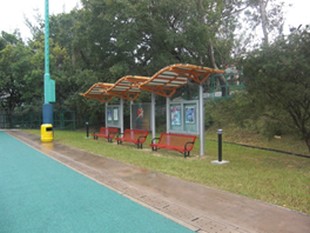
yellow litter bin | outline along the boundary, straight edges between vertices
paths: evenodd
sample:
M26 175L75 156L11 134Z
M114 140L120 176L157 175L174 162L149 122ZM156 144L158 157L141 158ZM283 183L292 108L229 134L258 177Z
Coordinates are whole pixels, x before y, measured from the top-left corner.
M54 135L53 132L53 128L52 124L42 124L41 127L41 141L44 142L52 142L53 140Z

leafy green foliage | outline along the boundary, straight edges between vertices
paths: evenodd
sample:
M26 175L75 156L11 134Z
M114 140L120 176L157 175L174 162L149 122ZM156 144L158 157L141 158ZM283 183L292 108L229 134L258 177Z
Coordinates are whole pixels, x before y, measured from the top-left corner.
M26 97L25 90L29 90L31 87L27 80L29 78L32 66L30 62L31 52L28 47L24 45L21 39L17 36L13 34L9 34L2 32L2 35L0 39L2 45L2 49L0 51L0 90L1 108L8 114L9 118L15 109L23 104Z
M144 0L139 2L126 0L118 1L101 1L92 0L88 1L82 1L84 5L82 17L84 17L82 24L87 25L87 34L84 34L79 37L87 38L87 43L83 44L84 48L92 51L91 56L92 64L101 69L107 68L106 77L112 72L112 77L119 77L129 72L147 75L151 75L159 69L169 64L178 63L190 63L199 64L207 66L213 66L210 59L210 42L215 48L215 55L220 65L228 58L232 45L233 26L234 22L231 17L227 16L231 8L225 8L226 4L231 4L231 2L225 4L221 1L198 0L192 1L162 0L158 1ZM104 63L104 67L98 64ZM225 11L226 16L222 17Z
M222 127L232 125L234 125L238 127L243 128L253 127L253 122L255 122L260 115L258 110L253 105L251 100L247 92L241 92L233 94L230 98L226 98L215 100L211 100L207 101L206 105L206 109L207 119L209 119L209 123L213 123L218 127ZM255 126L251 129L255 130Z
M245 73L248 91L252 98L253 104L262 109L265 116L270 119L276 119L281 124L286 124L295 128L308 145L310 152L310 73L309 56L310 37L309 26L304 29L295 30L286 38L280 38L273 44L268 47L264 47L260 50L254 52L249 56L245 62ZM290 117L285 117L285 121L283 121L281 113Z

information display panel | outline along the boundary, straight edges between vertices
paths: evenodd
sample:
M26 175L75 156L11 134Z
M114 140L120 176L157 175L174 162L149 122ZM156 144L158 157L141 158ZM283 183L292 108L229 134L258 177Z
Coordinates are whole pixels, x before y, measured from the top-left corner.
M182 102L170 102L169 109L169 113L170 121L169 130L170 132L183 133L197 134L198 132L198 101L184 101Z
M118 105L108 105L106 108L106 118L107 116L106 122L106 126L109 127L116 127L120 128L121 127L120 116L120 106Z

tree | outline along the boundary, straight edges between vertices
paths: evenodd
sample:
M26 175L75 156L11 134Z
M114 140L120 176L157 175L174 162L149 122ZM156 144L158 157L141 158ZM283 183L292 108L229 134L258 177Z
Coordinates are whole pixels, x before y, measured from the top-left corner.
M21 38L16 35L3 32L0 39L1 43L0 58L0 91L1 107L8 116L10 127L12 126L12 115L15 108L22 105L23 99L24 94L30 91L26 86L26 81L25 81L30 74L31 68L30 60L31 52L27 46L23 43Z
M283 14L283 10L284 2L277 0L244 0L243 3L243 9L240 13L244 13L245 18L241 17L242 20L241 25L245 30L242 34L242 38L246 38L245 42L247 43L251 42L251 46L256 47L261 44L261 40L263 45L268 46L270 42L270 39L273 39L282 34L283 30L284 19ZM260 26L263 37L262 40L258 39L258 35L252 32L256 31ZM247 32L250 31L250 33Z
M310 42L310 29L308 25L305 29L295 29L288 37L282 37L278 39L267 48L265 47L252 53L245 62L245 72L247 88L253 99L253 104L259 106L263 106L271 111L265 113L268 118L278 119L281 124L285 124L289 126L293 126L299 133L307 145L310 152L310 67L309 60L310 54L309 50ZM280 112L287 113L289 117L286 122L281 121L281 117L276 114Z
M162 67L175 63L192 63L208 67L221 68L221 65L229 62L231 51L233 47L233 34L236 22L236 5L240 4L240 0L223 1L219 0L185 0L181 1L175 0L162 0L156 1L148 0L134 1L130 0L112 1L104 1L90 0L83 2L83 20L81 24L85 29L79 37L86 41L82 49L86 61L92 64L92 69L99 69L104 75L104 79L109 76L109 81L114 81L124 74L133 74L152 75ZM220 77L221 85L226 83L225 77ZM224 90L222 95L227 95Z

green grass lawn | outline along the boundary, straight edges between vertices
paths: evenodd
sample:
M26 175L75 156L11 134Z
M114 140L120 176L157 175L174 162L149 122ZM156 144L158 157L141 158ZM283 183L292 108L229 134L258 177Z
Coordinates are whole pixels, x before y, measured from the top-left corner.
M307 155L310 157L310 153L304 141L296 138L296 137L289 135L283 135L280 137L274 137L268 138L261 135L252 131L247 130L243 129L239 129L235 127L225 127L223 133L223 137L225 141L237 143L254 146L261 147L270 148L290 152ZM217 140L217 133L216 135L217 129L215 128L210 128L206 134L206 139Z
M138 150L135 146L130 144L118 145L115 143L111 144L102 139L97 141L85 138L85 132L71 131L56 131L55 132L55 141L71 146L138 166L181 178L185 180L191 181L242 195L299 211L310 214L310 159L244 147L223 142L223 159L231 162L220 166L211 164L211 161L217 159L217 141L206 140L206 154L201 158L198 156L199 152L199 140L197 140L194 151L190 158L184 159L182 154L175 152L162 150L158 152L152 152L148 146L149 142L146 142L143 150ZM27 131L38 134L38 131Z

